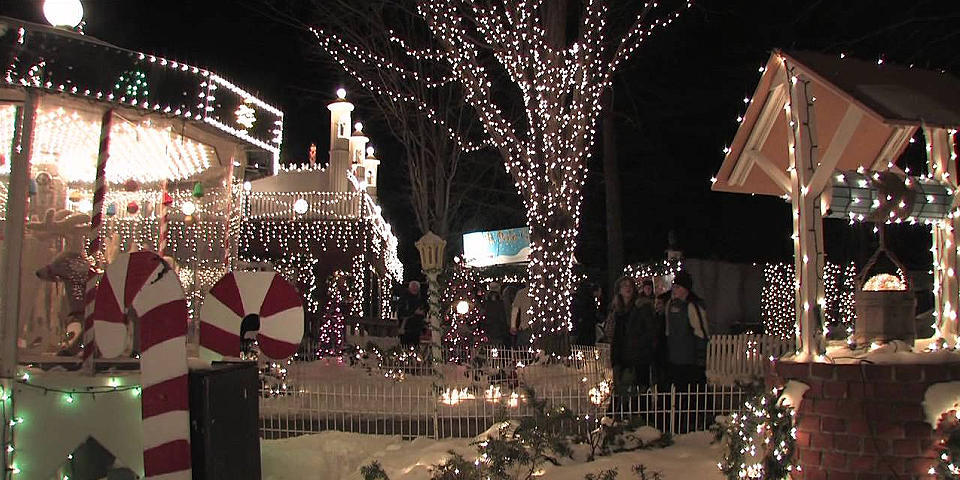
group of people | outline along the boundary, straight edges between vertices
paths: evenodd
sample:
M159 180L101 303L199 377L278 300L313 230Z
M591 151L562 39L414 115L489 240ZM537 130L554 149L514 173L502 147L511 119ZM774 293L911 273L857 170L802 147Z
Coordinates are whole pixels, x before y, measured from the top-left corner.
M506 347L515 347L529 344L531 335L530 324L530 302L527 287L507 286L501 293L501 284L492 281L487 287L487 291L476 307L480 309L483 315L480 327L485 335L487 344ZM414 280L409 283L406 291L401 297L398 309L400 343L405 346L415 346L419 344L424 327L427 308L426 301L421 293L420 283Z
M709 335L709 327L703 302L693 291L693 279L687 271L675 273L672 289L655 296L653 282L647 279L639 286L633 277L623 276L615 282L613 298L605 319L601 307L602 290L597 284L585 281L578 286L571 303L573 326L570 342L581 345L594 345L598 340L610 344L615 389L624 392L635 389L644 390L656 383L665 387L672 383L680 388L705 383L706 352ZM477 306L484 315L480 325L488 345L522 348L530 343L530 300L527 287L507 286L502 292L500 283L491 282ZM399 307L400 339L402 345L418 345L425 325L426 304L417 281L411 281Z
M642 391L656 382L663 386L674 384L679 388L706 383L705 372L707 343L709 338L709 327L703 302L693 291L693 279L687 271L680 271L675 276L671 290L655 297L652 280L644 280L640 288L632 277L622 277L616 282L614 296L604 327L604 340L610 344L615 389L622 392L636 388Z

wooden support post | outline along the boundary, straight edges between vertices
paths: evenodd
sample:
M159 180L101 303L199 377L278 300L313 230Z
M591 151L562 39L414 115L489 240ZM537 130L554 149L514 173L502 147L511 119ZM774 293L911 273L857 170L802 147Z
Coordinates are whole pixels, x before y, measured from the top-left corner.
M19 334L20 287L21 271L21 253L23 249L31 154L37 104L37 98L32 89L26 89L26 97L22 108L18 109L18 120L14 135L14 153L12 158L4 235L2 262L3 307L3 340L0 355L0 374L4 378L12 378L17 374L17 345Z
M936 326L935 336L945 339L951 346L958 341L957 310L960 305L960 285L957 278L958 272L958 255L957 230L960 226L960 217L956 213L957 203L954 199L954 210L944 219L935 223L933 227L934 283ZM950 133L947 129L924 126L924 131L929 168L935 179L948 186L955 199L957 192L957 176L956 155Z
M8 191L6 220L3 233L4 237L1 269L3 275L0 281L4 298L2 308L2 346L0 350L0 391L0 406L9 418L15 418L14 394L18 364L18 352L21 267L28 193L29 173L37 105L37 97L32 89L26 89L24 105L16 110L11 167ZM7 478L7 469L12 468L11 453L5 444L0 451L0 465L5 471L3 478ZM7 422L0 426L3 430L3 438L12 439L12 428Z
M788 149L791 183L791 206L793 215L796 283L797 348L803 355L817 356L824 352L824 341L822 319L823 282L821 275L824 263L822 231L822 221L819 192L810 191L809 186L819 165L819 159L813 83L802 74L785 64L785 80L789 88L789 100L784 107L788 129Z

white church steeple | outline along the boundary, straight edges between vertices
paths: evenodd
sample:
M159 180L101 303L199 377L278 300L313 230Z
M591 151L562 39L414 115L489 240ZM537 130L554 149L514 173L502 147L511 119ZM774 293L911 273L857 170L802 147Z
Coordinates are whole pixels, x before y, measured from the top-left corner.
M350 186L346 176L347 171L351 169L352 162L351 119L351 113L354 109L354 105L346 100L346 91L342 88L337 90L338 99L327 106L331 113L330 124L330 154L329 163L326 171L329 185L323 186L327 191L338 192L346 192L350 190Z

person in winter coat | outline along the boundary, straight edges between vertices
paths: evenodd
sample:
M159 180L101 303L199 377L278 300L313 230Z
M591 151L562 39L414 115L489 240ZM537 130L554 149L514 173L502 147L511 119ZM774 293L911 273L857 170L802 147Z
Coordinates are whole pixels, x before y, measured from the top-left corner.
M405 346L415 346L419 345L420 339L425 321L425 315L427 308L420 292L420 283L417 281L411 281L408 286L408 289L401 301L398 314L400 322L400 343Z
M585 280L578 286L571 303L571 309L573 324L573 335L575 344L580 345L593 346L596 342L596 330L599 319L599 312L597 302L597 285L589 281Z
M531 301L528 288L525 286L517 292L517 294L512 305L509 323L510 327L510 333L515 336L515 347L521 349L525 349L529 347L532 333L530 320L531 316L529 311L531 307Z
M671 381L679 388L686 388L691 384L706 384L705 370L707 342L709 338L709 325L702 300L693 293L693 280L688 272L681 270L675 276L672 292L672 297L665 307L666 321L666 333L669 364L668 368Z
M605 328L605 336L611 344L611 358L614 374L614 386L617 391L622 393L635 387L645 390L650 384L650 370L660 333L657 325L652 299L640 295L635 281L629 277L622 277L615 283L615 295Z
M488 291L481 306L484 317L481 325L484 331L489 345L496 346L504 346L508 345L509 336L507 331L509 331L502 300L500 297L500 285L493 281L488 287Z

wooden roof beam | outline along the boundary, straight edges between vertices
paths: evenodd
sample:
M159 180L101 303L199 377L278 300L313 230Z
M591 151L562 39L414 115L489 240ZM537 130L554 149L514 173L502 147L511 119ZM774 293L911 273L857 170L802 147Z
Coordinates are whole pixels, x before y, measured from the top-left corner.
M854 104L850 103L826 150L820 158L819 164L808 185L808 191L814 195L820 195L828 183L850 141L864 116L864 111Z
M761 168L764 173L782 190L784 194L791 194L791 186L790 179L782 168L776 165L774 161L764 155L756 149L745 151L745 155L750 159L751 163Z
M753 151L759 152L765 142L786 102L786 92L784 84L780 82L772 86L759 116L744 147L743 151L728 180L728 185L744 185L754 165L754 156L749 153Z
M871 166L869 170L878 171L883 171L888 169L890 163L894 162L901 153L905 147L910 138L912 138L917 129L915 126L896 126L884 146Z

